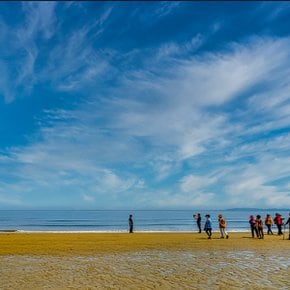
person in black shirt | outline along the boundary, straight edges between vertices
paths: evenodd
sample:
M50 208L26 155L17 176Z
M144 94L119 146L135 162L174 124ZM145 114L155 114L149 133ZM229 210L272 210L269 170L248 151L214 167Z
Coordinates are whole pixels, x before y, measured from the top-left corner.
M128 222L129 228L129 233L133 233L133 217L131 213L129 216Z
M200 234L201 232L201 214L199 213L195 214L194 213L193 218L197 219L196 220L197 226Z

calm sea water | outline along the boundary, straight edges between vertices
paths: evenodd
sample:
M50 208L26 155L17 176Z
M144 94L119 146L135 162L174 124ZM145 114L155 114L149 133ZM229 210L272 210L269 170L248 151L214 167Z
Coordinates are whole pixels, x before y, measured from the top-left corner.
M2 210L0 213L0 230L37 231L77 231L108 232L126 232L128 229L128 215L133 213L134 225L135 231L146 232L164 231L175 232L197 232L196 223L192 215L198 211L180 210L138 210L134 211L116 210ZM211 214L214 230L218 230L217 217L220 212L224 215L228 223L228 231L249 231L248 217L252 214L255 215L259 214L264 218L268 212L273 217L277 211L284 217L288 217L289 210L230 210L218 211L212 210L210 211L199 211L202 215L202 225L205 220L204 215L207 213Z

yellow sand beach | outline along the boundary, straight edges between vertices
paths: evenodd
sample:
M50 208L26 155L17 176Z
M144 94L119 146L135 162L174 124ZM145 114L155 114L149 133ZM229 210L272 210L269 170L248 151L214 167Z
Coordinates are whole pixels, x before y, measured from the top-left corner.
M205 234L187 233L137 233L131 234L120 233L0 233L0 289L170 289L290 289L290 275L290 241L278 236L265 236L264 240L252 239L249 233L230 233L230 239L220 239L218 233L213 234L213 240L208 240Z

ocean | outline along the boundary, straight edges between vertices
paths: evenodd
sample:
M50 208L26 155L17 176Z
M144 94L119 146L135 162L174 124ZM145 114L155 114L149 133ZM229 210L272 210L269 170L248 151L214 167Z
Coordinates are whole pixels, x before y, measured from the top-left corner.
M0 231L47 232L128 232L128 218L129 214L133 214L134 226L134 232L197 232L196 222L193 216L198 211L190 210L134 210L130 211L126 210L2 210L0 213ZM234 209L232 210L205 210L199 211L202 216L202 227L205 220L205 214L210 213L213 224L213 230L218 232L218 226L217 219L219 213L223 214L227 221L227 227L228 231L237 232L249 231L249 227L248 218L252 213L255 217L258 213L264 219L268 212L273 218L277 211L285 218L288 218L289 210ZM274 225L272 230L277 231Z

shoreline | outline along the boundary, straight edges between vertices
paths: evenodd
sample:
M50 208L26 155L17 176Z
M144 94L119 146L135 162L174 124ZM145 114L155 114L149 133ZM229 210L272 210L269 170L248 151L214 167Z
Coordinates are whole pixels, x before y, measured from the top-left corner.
M39 234L43 233L52 234L56 234L58 233L63 234L67 233L72 234L76 233L77 234L91 234L89 233L98 234L112 234L116 233L117 234L122 233L123 234L129 233L128 230L111 230L113 231L105 230L25 230L11 229L5 230L7 229L2 229L1 231L0 229L0 234L4 233L20 233ZM134 233L139 234L153 234L157 233L174 234L198 234L198 231L180 231L158 230L141 230L139 231L134 231ZM252 231L240 230L232 230L227 232L231 233L249 233ZM219 230L215 230L211 232L214 233L220 233L220 231Z
M0 234L4 233L32 233L30 234L39 233L77 233L75 234L82 233L87 234L94 233L107 234L129 233L127 229L125 230L33 230L13 229L0 229ZM182 234L186 233L191 234L199 234L198 231L194 230L160 230L134 230L134 233L148 234L161 233L167 233L171 234L172 233L177 234L181 233ZM230 233L236 234L237 233L251 233L251 229L228 229L227 232ZM214 229L216 230L212 230L212 233L220 233L219 229ZM277 236L277 229L275 228L276 229L272 229L275 236L276 234ZM289 232L288 226L285 230L285 234L286 234L290 233ZM266 233L266 229L264 229L264 234L267 235ZM203 230L202 233L206 233ZM282 230L284 231L284 227Z

